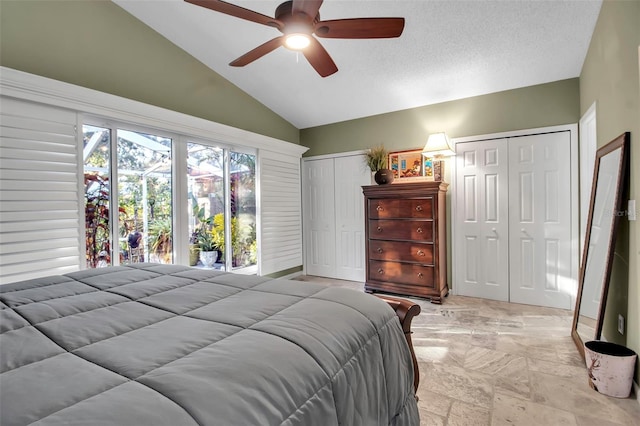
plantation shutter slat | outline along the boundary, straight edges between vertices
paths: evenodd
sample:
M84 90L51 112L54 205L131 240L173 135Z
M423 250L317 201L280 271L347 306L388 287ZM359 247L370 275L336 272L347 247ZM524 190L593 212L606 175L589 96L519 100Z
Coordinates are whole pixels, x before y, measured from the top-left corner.
M78 242L72 238L60 238L58 239L50 239L42 241L15 242L9 246L10 245L4 246L0 243L0 254L12 254L28 252L32 252L38 250L43 250L54 249L58 247L69 247Z
M83 227L80 217L82 194L79 194L78 171L79 160L76 130L77 117L75 111L2 97L0 101L0 284L75 271L80 268L82 256L80 231Z
M284 270L302 265L302 243L300 158L267 151L260 151L261 227L261 271L263 275Z

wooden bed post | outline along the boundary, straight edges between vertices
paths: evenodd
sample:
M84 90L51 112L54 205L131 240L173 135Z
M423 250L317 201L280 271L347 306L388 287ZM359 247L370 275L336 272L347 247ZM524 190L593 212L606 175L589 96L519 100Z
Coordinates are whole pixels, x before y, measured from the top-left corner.
M414 376L414 390L417 400L417 392L419 384L419 369L417 360L413 346L411 336L411 325L413 317L417 316L421 311L421 307L417 304L405 299L376 294L375 296L387 302L394 310L400 321L411 355L413 364Z

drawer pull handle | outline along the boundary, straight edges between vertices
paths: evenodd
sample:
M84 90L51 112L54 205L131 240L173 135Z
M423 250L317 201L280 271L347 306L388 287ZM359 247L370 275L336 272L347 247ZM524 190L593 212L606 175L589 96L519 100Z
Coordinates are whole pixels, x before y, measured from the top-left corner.
M378 211L382 211L383 209L383 207L379 205L376 207L377 212Z
M419 234L423 233L423 232L422 228L417 228L417 233L421 233Z
M420 212L423 209L421 205L419 205L416 207L416 211Z
M423 278L423 273L420 272L417 274L419 278Z
M417 255L421 256L425 256L425 252L422 250L418 250Z
M380 269L379 267L378 272L380 275L384 274L384 271L381 267Z
M378 226L377 229L378 232L382 232L383 230L384 229L380 226Z
M382 253L383 251L384 250L380 247L378 247L377 250L378 253Z

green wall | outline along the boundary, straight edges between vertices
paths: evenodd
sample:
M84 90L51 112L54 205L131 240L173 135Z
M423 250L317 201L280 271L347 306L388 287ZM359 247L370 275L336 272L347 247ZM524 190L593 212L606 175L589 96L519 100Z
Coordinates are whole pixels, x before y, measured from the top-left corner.
M451 138L573 123L579 121L579 80L575 78L555 82L410 109L322 126L300 130L300 143L310 148L304 155L308 156L364 149L383 143L390 151L423 148L429 134L444 131Z
M299 143L299 130L250 96L176 46L112 2L103 0L83 1L14 1L0 0L0 65L124 97L294 143Z
M580 108L582 114L596 101L597 141L599 148L626 131L631 131L629 199L640 201L640 81L639 59L640 39L640 1L604 1L584 64L580 78ZM607 340L621 342L640 355L640 228L638 221L630 222L623 218L618 234L603 333ZM617 331L617 317L619 313L626 316L626 335L621 337ZM636 383L640 373L636 368Z

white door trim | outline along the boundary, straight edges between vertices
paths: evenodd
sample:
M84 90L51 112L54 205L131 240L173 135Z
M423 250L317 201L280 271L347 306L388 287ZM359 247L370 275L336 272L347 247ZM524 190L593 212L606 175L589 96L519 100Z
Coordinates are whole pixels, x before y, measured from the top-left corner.
M573 142L573 136L577 137L577 133L578 127L576 123L571 124L553 126L536 128L534 128L503 132L462 137L454 138L450 140L453 144L460 142L478 141L482 140L491 139L505 138L538 134L565 131L576 132L576 135L572 135L572 144ZM577 139L576 140L576 148L577 146Z
M577 285L579 265L579 200L577 188L579 184L578 163L579 159L578 154L578 123L536 128L455 138L451 139L454 149L456 143L522 136L563 131L570 131L571 157L571 256L572 260L571 267L571 275L574 289L577 290ZM452 224L457 210L456 196L451 196L451 213L448 218ZM451 284L456 282L456 260L451 255ZM455 161L449 161L449 166L454 168L451 174L451 187L456 188L455 175L456 177ZM455 253L456 230L454 226L451 227L451 253ZM572 293L571 306L575 306L575 293ZM452 294L457 295L458 291L455 287L450 290Z
M337 153L325 154L312 156L308 156L302 157L302 161L310 161L330 158L332 159L340 157L345 157L365 154L368 150L357 150L355 151L343 152Z
M580 141L579 144L579 160L580 164L579 181L580 207L580 248L579 255L582 256L583 250L584 240L586 232L586 223L588 214L591 192L593 181L593 175L597 145L596 101L594 102L580 119L579 124Z

